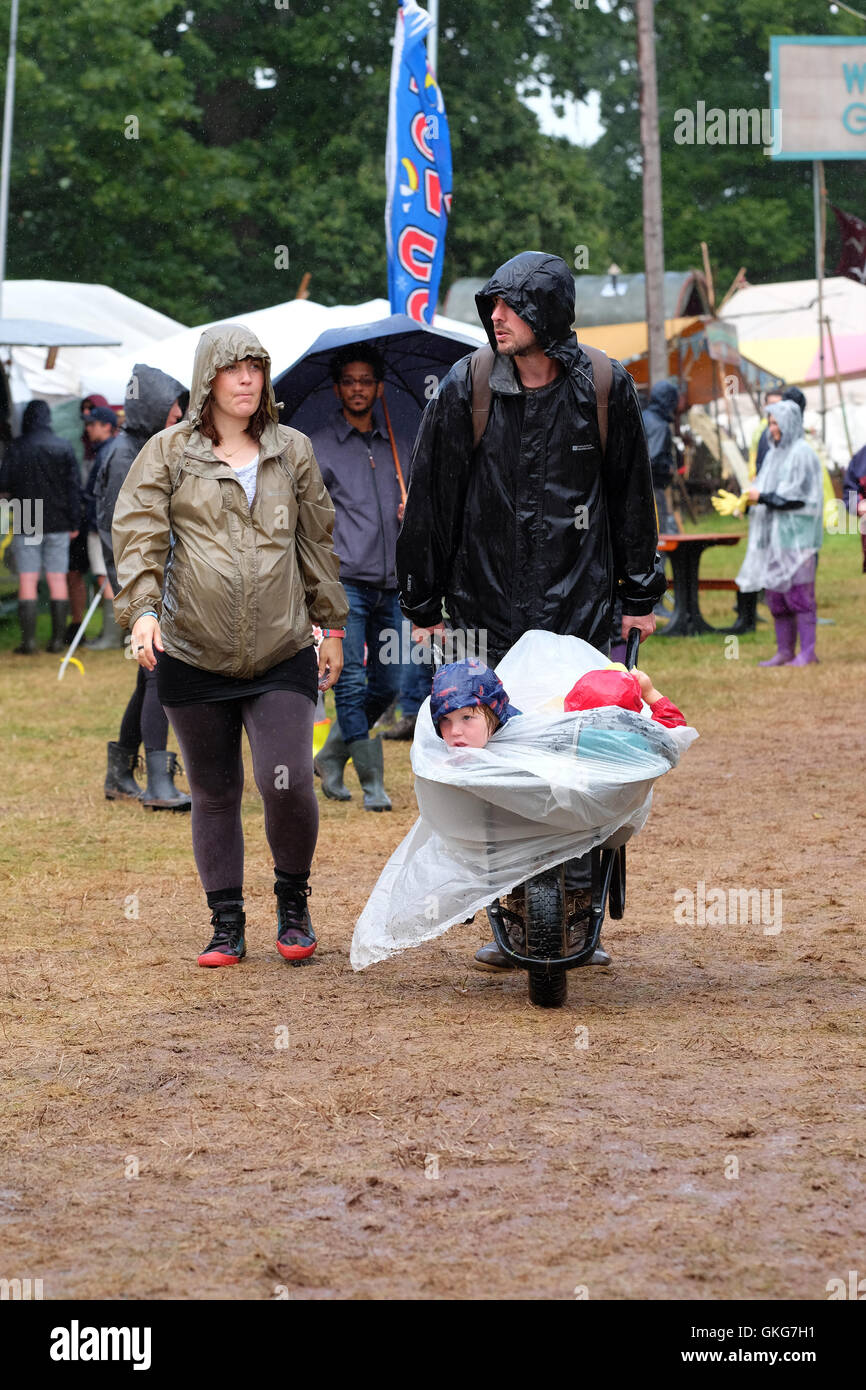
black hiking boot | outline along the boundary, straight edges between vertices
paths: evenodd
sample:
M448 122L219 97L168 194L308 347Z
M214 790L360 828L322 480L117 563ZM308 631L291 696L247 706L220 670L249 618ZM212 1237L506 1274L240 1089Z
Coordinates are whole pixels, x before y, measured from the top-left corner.
M197 959L198 966L206 967L227 966L239 963L246 954L244 933L245 925L245 914L242 908L236 905L220 905L213 909L211 924L214 929L211 941Z
M119 799L138 800L142 797L142 789L135 780L133 773L139 761L137 749L125 747L115 742L107 743L108 760L104 788L105 798L111 800Z
M309 886L298 887L277 877L274 888L277 899L277 949L283 958L296 963L311 956L316 949L317 941L312 925L307 903L311 890Z

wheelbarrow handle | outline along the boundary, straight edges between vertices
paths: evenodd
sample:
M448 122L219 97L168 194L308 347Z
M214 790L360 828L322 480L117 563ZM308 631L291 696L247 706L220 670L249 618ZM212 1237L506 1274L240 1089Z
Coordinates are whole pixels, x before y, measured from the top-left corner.
M627 640L625 666L630 670L636 666L637 662L640 643L640 630L632 627L629 631Z

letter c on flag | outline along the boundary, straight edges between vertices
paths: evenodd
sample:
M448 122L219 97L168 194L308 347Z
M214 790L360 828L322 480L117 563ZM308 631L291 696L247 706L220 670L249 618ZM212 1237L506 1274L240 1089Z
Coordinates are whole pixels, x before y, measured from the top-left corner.
M413 142L418 150L427 160L434 162L434 154L427 141L426 137L428 129L427 124L427 117L425 113L421 112L413 117L410 128Z
M406 301L406 314L421 324L426 322L425 316L429 301L429 292L425 289L416 289L411 292Z
M397 249L400 264L415 280L427 283L431 281L432 263L437 247L437 238L410 224L403 229L398 238ZM430 259L419 259L424 256Z

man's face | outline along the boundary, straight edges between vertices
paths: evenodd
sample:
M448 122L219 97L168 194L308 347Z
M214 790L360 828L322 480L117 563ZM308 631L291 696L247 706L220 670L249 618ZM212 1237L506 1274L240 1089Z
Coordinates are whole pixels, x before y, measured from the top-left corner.
M768 422L768 427L771 438L774 442L778 443L781 438L781 430L776 420L772 416Z
M782 400L781 392L769 392L766 398L765 408L777 403Z
M111 423L88 420L85 425L87 436L91 443L95 445L105 441L113 434Z
M166 419L165 428L169 428L178 422L182 417L182 411L178 401L176 399L170 408Z
M496 297L491 317L496 338L498 352L506 356L522 356L539 345L531 329L500 297Z
M344 364L340 379L333 388L347 417L363 417L371 410L376 400L382 395L384 385L376 380L373 367L365 361L355 361Z

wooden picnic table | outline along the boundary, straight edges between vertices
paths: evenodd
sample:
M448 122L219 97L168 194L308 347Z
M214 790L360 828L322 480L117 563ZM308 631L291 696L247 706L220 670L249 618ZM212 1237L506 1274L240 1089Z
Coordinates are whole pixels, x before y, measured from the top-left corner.
M701 556L707 548L715 545L734 546L745 537L746 532L725 532L721 533L662 533L659 537L659 552L670 554L673 574L674 611L664 627L657 628L657 636L679 636L726 631L713 627L704 620L699 608L699 572Z

